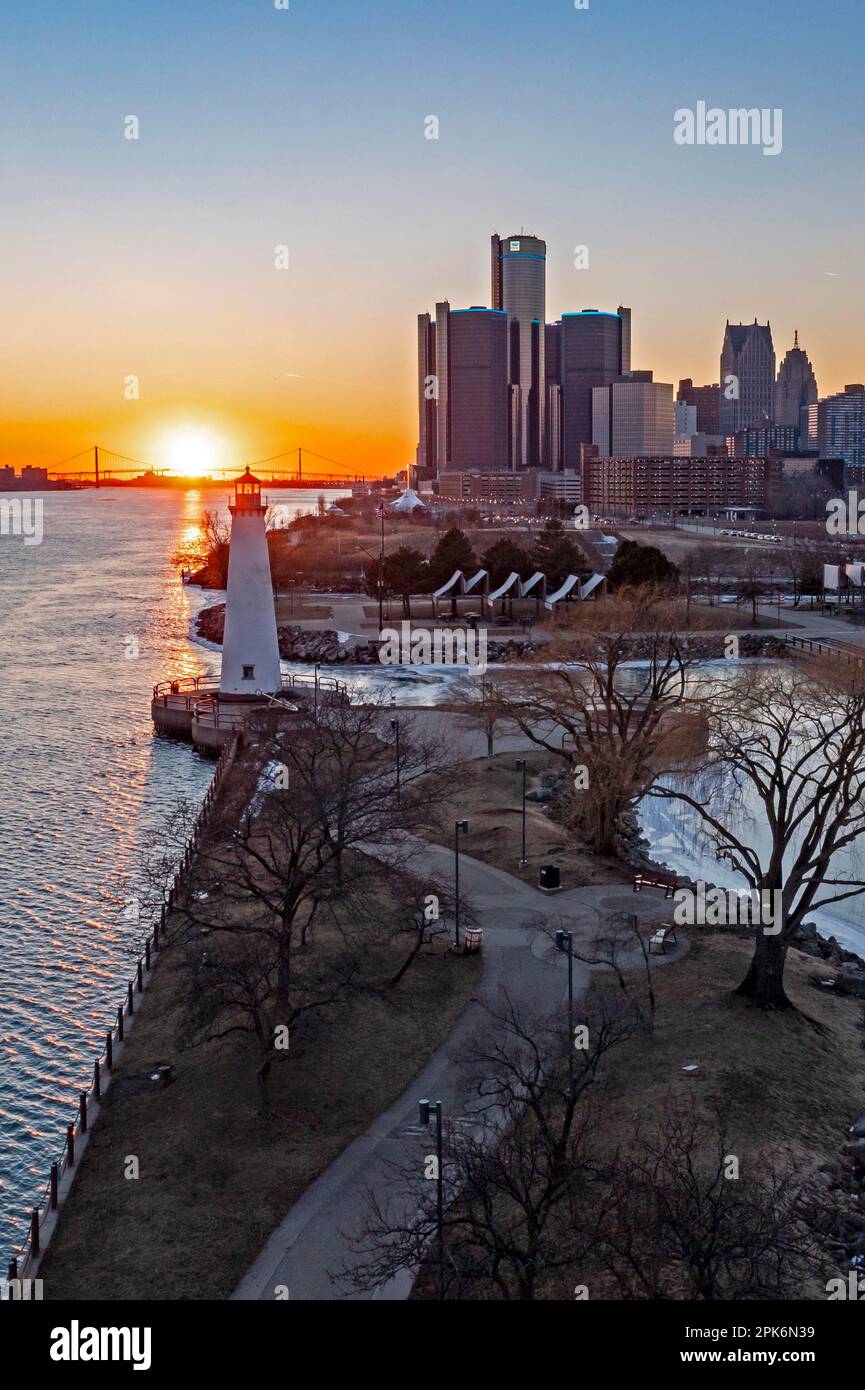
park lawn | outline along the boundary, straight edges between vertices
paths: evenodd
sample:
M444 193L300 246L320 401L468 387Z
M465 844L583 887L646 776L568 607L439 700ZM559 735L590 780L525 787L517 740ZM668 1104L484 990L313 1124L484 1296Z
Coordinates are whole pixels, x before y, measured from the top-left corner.
M480 956L453 956L446 938L424 948L395 989L381 988L405 960L412 941L378 944L367 976L379 986L364 993L348 993L340 1006L322 1015L307 1015L285 1061L274 1064L271 1080L273 1119L261 1117L255 1078L258 1056L251 1040L241 1033L194 1049L180 1044L188 989L181 950L162 950L96 1121L77 1176L40 1269L46 1299L193 1300L228 1298L284 1216L310 1183L401 1094L447 1036L475 992L483 969ZM165 1089L146 1084L157 1063L172 1063L177 1080ZM245 769L228 784L228 807L250 795ZM140 1177L125 1177L128 1157L138 1159Z
M454 819L467 818L470 828L460 836L461 849L467 854L501 869L524 881L537 885L539 868L543 863L560 866L562 888L609 883L623 883L633 877L633 868L617 859L602 859L577 842L568 827L555 821L548 813L551 803L526 802L526 827L527 867L519 867L522 853L522 772L516 769L516 759L526 758L528 791L540 786L540 773L565 770L564 761L542 750L496 754L492 759L482 758L462 766L459 790L439 804L439 823L452 827ZM428 831L428 838L441 844L446 842L438 828Z
M590 1093L593 1151L611 1156L633 1136L636 1121L648 1132L662 1124L672 1105L692 1101L706 1118L720 1112L726 1119L729 1149L744 1165L759 1165L764 1157L790 1151L808 1173L837 1163L851 1123L862 1114L865 1071L862 1004L815 987L812 981L835 973L822 962L792 949L786 972L786 987L796 1011L765 1014L734 994L750 959L754 943L735 933L688 927L689 949L682 958L652 973L657 1008L653 1030L634 1037L609 1052ZM540 1284L538 1299L572 1301L574 1286L588 1284L591 1300L619 1297L609 1273L587 1261ZM436 1272L430 1267L419 1276L413 1298L437 1298ZM619 987L609 974L595 974L591 991L617 994ZM462 1298L499 1298L497 1291L476 1289ZM820 1203L834 1202L838 1196L818 1187ZM802 1297L826 1297L822 1287L802 1291ZM643 998L642 972L633 975L634 989ZM683 1066L698 1063L699 1072L685 1073Z

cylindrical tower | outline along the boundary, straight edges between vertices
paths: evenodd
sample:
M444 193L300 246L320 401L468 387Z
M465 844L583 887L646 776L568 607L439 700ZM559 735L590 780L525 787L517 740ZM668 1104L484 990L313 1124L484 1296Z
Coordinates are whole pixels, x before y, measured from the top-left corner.
M544 461L544 414L545 392L544 333L546 319L545 296L546 244L543 239L521 233L514 237L496 238L498 255L493 254L493 294L500 299L492 305L507 312L510 322L518 324L517 340L511 353L510 382L519 388L521 431L515 460L519 468L538 467Z
M231 698L255 697L256 692L274 693L282 687L276 621L265 527L266 505L262 503L260 482L248 469L235 481L235 498L229 507L232 518L220 688L220 696Z

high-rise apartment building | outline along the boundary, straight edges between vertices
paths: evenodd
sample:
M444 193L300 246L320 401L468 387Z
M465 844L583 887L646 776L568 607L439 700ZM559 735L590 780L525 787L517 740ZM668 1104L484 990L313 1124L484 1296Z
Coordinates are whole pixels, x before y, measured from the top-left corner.
M751 427L763 428L773 423L775 403L775 357L770 325L759 325L755 318L754 324L732 325L727 321L721 356L720 433L727 436Z
M545 338L546 308L545 293L546 243L542 239L522 233L503 238L494 233L491 239L491 280L492 308L507 313L509 325L509 379L512 397L512 419L515 425L512 465L521 469L541 466L545 457L544 441L546 406L545 373Z
M844 391L819 401L818 418L819 453L825 458L843 459L849 467L865 467L865 384L846 385Z
M776 383L775 400L775 423L780 426L787 426L799 430L801 425L801 412L818 401L818 388L813 368L805 351L800 348L796 330L793 348L788 351L780 366Z
M677 400L696 407L697 413L697 425L696 432L712 435L720 435L720 388L718 384L699 386L695 386L691 378L679 380Z
M654 382L652 372L632 372L627 378L592 389L593 443L598 446L599 457L658 456L672 456L674 451L675 420L672 384Z

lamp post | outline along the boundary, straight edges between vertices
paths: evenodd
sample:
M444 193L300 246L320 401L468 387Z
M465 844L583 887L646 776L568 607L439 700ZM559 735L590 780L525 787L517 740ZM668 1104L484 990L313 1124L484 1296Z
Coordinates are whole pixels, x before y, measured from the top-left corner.
M379 631L383 626L384 562L384 547L385 543L384 524L386 512L385 511L384 503L379 503L378 512L381 522L381 531L379 565Z
M395 737L396 773L396 798L397 806L400 806L401 788L401 771L400 748L400 727L398 719L393 718L390 722L390 725Z
M465 819L454 821L455 859L454 873L455 895L455 946L458 947L460 942L460 885L459 874L460 832L467 833L469 822Z
M314 663L314 720L317 725L318 719L318 707L319 685L319 663Z
M528 863L526 848L526 785L527 767L525 758L516 761L515 768L522 771L522 845L521 858L519 862L519 867L526 867Z
M442 1136L442 1102L431 1103L428 1099L421 1099L418 1104L420 1125L429 1127L431 1109L435 1113L436 1123L436 1148L437 1170L436 1174L437 1190L437 1237L439 1272L439 1298L444 1299L445 1275L444 1231L443 1149Z
M568 1043L569 1079L571 1094L573 1094L574 1074L574 1037L573 1014L573 939L571 931L558 928L555 933L555 942L557 949L567 953L568 963Z

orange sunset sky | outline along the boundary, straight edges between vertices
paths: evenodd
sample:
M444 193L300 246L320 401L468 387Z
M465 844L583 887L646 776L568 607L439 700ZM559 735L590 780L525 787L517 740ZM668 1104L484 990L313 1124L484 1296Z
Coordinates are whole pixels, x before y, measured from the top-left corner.
M716 381L725 319L771 321L779 362L798 328L824 394L865 378L861 252L865 191L857 170L863 99L857 43L835 44L804 0L760 7L733 0L709 33L691 3L594 5L583 15L553 0L534 4L530 43L523 0L442 0L433 8L414 0L293 4L287 13L220 0L123 6L104 0L72 0L60 7L31 6L4 41L7 61L0 99L0 167L5 191L0 284L0 463L51 465L94 444L164 467L180 430L205 429L220 463L242 464L302 445L360 472L389 473L413 462L416 439L416 315L446 296L455 307L489 303L489 236L525 229L548 239L547 317L586 307L633 307L634 367L653 369L657 380ZM674 111L700 101L784 108L784 147L776 159L754 148L682 148L672 141ZM589 246L590 270L574 269L574 247ZM423 138L429 113L440 119L440 139ZM278 245L289 246L290 269L273 267ZM124 138L129 113L140 119L139 140ZM140 399L124 398L130 375L140 379ZM839 6L854 26L860 10Z

